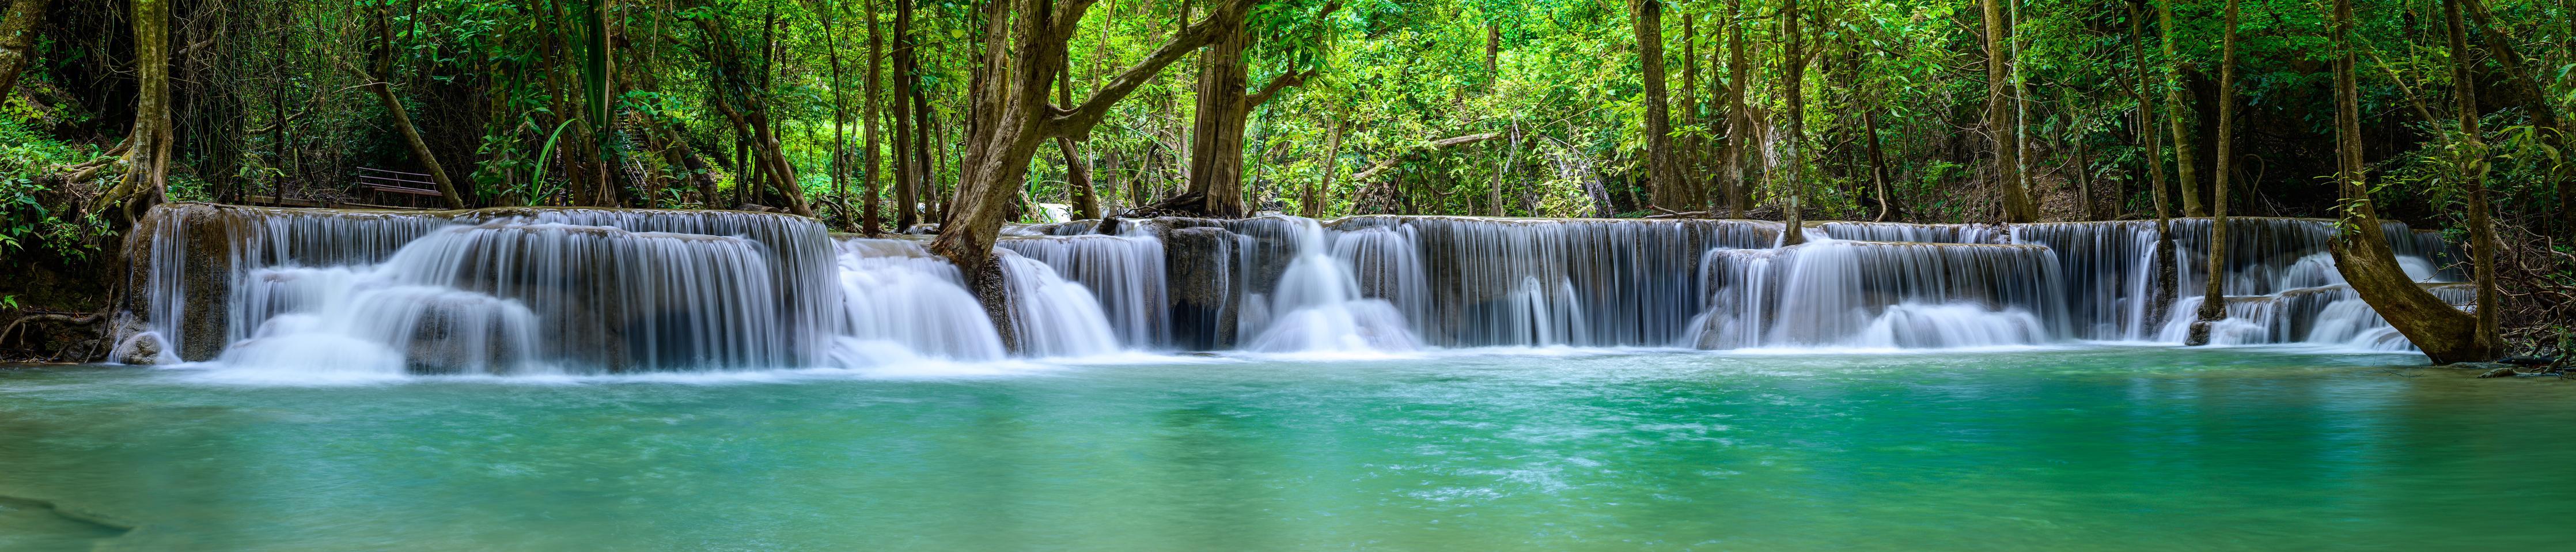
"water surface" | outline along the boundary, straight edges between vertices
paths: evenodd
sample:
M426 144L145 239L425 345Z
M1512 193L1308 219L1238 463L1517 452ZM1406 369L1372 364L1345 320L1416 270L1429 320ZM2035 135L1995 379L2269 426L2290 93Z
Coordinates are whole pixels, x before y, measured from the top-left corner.
M1243 358L976 370L970 375L820 371L586 379L428 378L317 386L227 382L193 369L46 366L0 372L0 550L1112 550L2530 550L2563 546L2576 532L2556 518L2576 509L2576 474L2556 467L2576 456L2574 383L2545 378L2478 380L2463 371L2409 368L2420 356L2102 346L2018 351L1881 354L1524 351L1327 362Z

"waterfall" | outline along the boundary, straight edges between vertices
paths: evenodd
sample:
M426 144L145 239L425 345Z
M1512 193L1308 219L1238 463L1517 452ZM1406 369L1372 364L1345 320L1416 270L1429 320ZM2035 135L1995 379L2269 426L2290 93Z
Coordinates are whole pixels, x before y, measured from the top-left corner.
M252 270L236 284L231 319L253 323L230 328L241 337L222 359L226 365L247 366L269 361L305 363L293 350L335 349L317 344L373 344L387 361L368 365L395 372L522 371L529 359L556 365L599 367L610 371L810 365L815 358L802 348L820 340L798 338L780 288L766 247L741 237L630 231L614 227L507 221L445 226L402 246L380 264L330 267L280 266ZM506 350L507 363L471 351Z
M1755 221L1701 220L1499 219L1459 217L1405 217L1365 216L1336 221L1344 236L1373 243L1354 246L1349 259L1368 278L1363 287L1404 306L1427 343L1445 346L1671 346L1683 338L1703 296L1700 282L1691 278L1703 253L1715 248L1764 248L1778 241L1780 224ZM1413 266L1419 266L1421 288L1411 288Z
M1005 249L1000 251L998 269L1003 271L1009 302L1009 314L1020 350L1025 354L1038 357L1080 357L1104 355L1120 350L1119 339L1114 335L1098 298L1081 284L1065 279L1045 263L1024 257Z
M1170 342L1170 317L1167 300L1165 245L1149 231L1140 228L1125 235L1080 234L1063 236L1048 235L1004 238L996 246L1043 263L1064 278L1079 283L1094 295L1109 325L1126 349L1160 349Z
M838 272L846 334L838 340L832 353L836 366L856 368L909 360L917 357L974 363L1004 358L1005 347L979 302L965 288L958 270L945 259L931 254L916 242L896 239L848 239L839 244Z
M2005 234L2000 226L1985 224L1929 224L1862 222L1828 222L1817 225L1830 239L1857 241L1989 244L2004 243Z
M1135 350L1402 351L1431 347L1626 347L1900 349L2018 346L2089 341L2180 342L2205 281L2223 282L2229 316L2213 334L2216 344L2300 344L2374 350L2412 348L2345 285L2325 247L2335 235L2331 220L2234 218L2226 271L2206 267L2210 220L2172 220L2173 254L2158 259L2156 223L2131 221L1996 225L1822 222L1804 230L1810 242L1780 248L1780 224L1759 221L1360 216L1328 221L1278 216L1233 220L1171 218L1012 225L997 243L998 311L988 312L956 268L922 248L921 238L835 238L810 219L766 213L540 208L426 212L336 211L177 204L154 208L129 237L131 314L144 324L117 342L158 344L165 361L309 375L571 374L818 367L864 368L1031 357L1090 357ZM2469 303L2455 244L2392 222L2385 229L2406 271L2455 306ZM2176 294L2162 299L2153 285L2161 266L2175 271Z
M2053 252L2040 246L1942 243L1865 242L1826 240L1759 252L1726 251L1706 257L1702 273L1716 290L1694 329L1700 334L1689 342L1705 348L1778 347L1927 348L2039 344L2072 337L2064 325L2066 301Z
M1241 326L1250 338L1245 341L1247 350L1266 352L1343 352L1410 351L1420 346L1403 314L1386 300L1362 297L1357 279L1348 267L1330 254L1323 227L1314 220L1297 218L1297 251L1266 300L1248 300L1265 307Z

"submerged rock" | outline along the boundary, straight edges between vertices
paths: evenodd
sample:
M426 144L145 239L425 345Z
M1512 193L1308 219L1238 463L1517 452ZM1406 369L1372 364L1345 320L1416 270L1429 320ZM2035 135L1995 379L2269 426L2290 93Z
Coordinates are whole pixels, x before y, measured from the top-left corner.
M2498 363L2520 366L2548 366L2558 363L2556 359L2537 356L2525 355L2507 357L2499 360Z

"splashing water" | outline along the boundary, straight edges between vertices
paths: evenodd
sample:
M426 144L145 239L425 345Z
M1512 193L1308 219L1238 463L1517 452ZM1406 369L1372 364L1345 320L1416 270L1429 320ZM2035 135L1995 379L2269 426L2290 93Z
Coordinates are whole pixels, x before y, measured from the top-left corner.
M1267 312L1277 313L1253 334L1245 349L1261 352L1383 352L1416 350L1421 346L1403 316L1393 304L1381 299L1362 298L1355 276L1327 253L1324 228L1311 219L1299 219L1298 250L1267 303Z

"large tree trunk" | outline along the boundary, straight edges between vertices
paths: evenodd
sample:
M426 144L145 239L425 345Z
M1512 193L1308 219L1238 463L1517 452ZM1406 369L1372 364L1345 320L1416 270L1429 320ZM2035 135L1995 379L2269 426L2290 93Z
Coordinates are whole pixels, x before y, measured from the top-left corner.
M2235 54L2239 16L2239 0L2226 0L2222 33L2222 55L2220 71L2218 118L2216 136L2211 236L2208 244L2207 275L2204 298L2187 338L2186 345L2204 345L2208 343L2213 326L2226 318L2226 300L2224 291L2229 222L2227 213L2233 149L2233 134L2235 67Z
M1985 25L1988 81L1986 124L1995 152L1994 183L2003 189L2003 220L2014 223L2029 222L2035 219L2035 208L2026 189L2021 186L2019 140L2012 114L2011 82L2014 60L2010 59L2006 43L2013 39L2000 0L1981 0Z
M35 26L42 20L47 7L51 0L13 0L5 14L0 14L0 101L5 101L9 96L18 78L34 58L33 46L37 34Z
M1241 59L1252 38L1239 21L1220 31L1221 36L1200 55L1201 70L1197 83L1197 111L1191 134L1187 192L1202 197L1200 214L1225 218L1242 217L1249 213L1243 193L1243 152L1246 126L1251 111L1312 75L1313 69L1288 73L1273 79L1258 91L1247 93L1248 66ZM1327 16L1338 8L1338 3L1327 3L1322 12Z
M1188 192L1199 194L1204 202L1198 210L1205 215L1228 218L1241 217L1246 213L1241 186L1243 134L1248 114L1243 108L1247 71L1241 55L1251 39L1238 21L1219 31L1220 37L1199 55L1200 69L1197 81L1195 118L1191 130Z
M169 0L131 0L131 23L134 34L137 90L135 123L126 141L127 152L122 160L128 170L118 183L102 193L93 205L100 209L117 209L121 220L130 223L146 208L165 199L174 139L171 118Z
M2159 22L2163 32L2162 46L2167 70L2164 82L2166 119L2171 135L2177 179L2175 184L2181 195L2184 217L2200 217L2208 215L2201 202L2197 172L2189 126L2190 117L2186 117L2181 78L2183 63L2177 51L2176 39L2177 35L2170 0L2156 0Z
M2501 349L2502 342L2498 319L2500 306L2496 278L2496 255L2501 247L2493 226L2489 193L2485 185L2488 168L2486 146L2483 141L2477 92L2477 82L2473 77L2472 58L2466 42L2466 32L2459 8L2460 0L2445 0L2443 4L2452 59L2453 81L2460 127L2460 144L2457 170L2460 184L2469 192L2467 206L2473 276L2477 286L2474 315L2476 319L2474 340L2487 342L2492 349Z
M2338 271L2378 314L2423 351L2436 364L2493 359L2500 351L2497 343L2478 334L2476 317L2452 307L2411 280L2399 265L2381 227L2366 184L2366 166L2361 141L2359 94L2355 74L2356 57L2350 35L2354 26L2351 0L2334 0L2332 37L2337 57L2333 65L2336 109L2338 175L2336 179L2343 201L2339 225L2345 230L2330 244Z
M1079 105L1068 108L1049 105L1046 100L1063 66L1065 46L1091 4L1090 0L1010 0L1008 36L988 36L987 40L1008 40L1012 48L988 51L986 65L1008 69L974 92L975 113L990 114L986 124L973 125L959 169L957 192L930 250L954 262L969 282L982 282L991 259L993 243L1037 148L1046 140L1059 136L1084 137L1106 114L1110 107L1181 56L1219 38L1219 31L1236 26L1253 0L1225 0L1210 15L1105 85Z
M1661 30L1662 0L1633 0L1632 24L1641 64L1641 78L1644 90L1644 130L1647 141L1648 187L1652 204L1657 206L1674 205L1686 209L1699 203L1689 198L1688 187L1682 180L1672 141Z
M915 90L918 77L914 47L915 41L910 31L913 9L913 0L896 0L893 26L893 64L892 86L894 122L893 168L895 173L894 192L897 210L895 232L907 232L920 221L921 196L918 186L923 180L923 168L919 165L914 112L908 104L918 95Z

